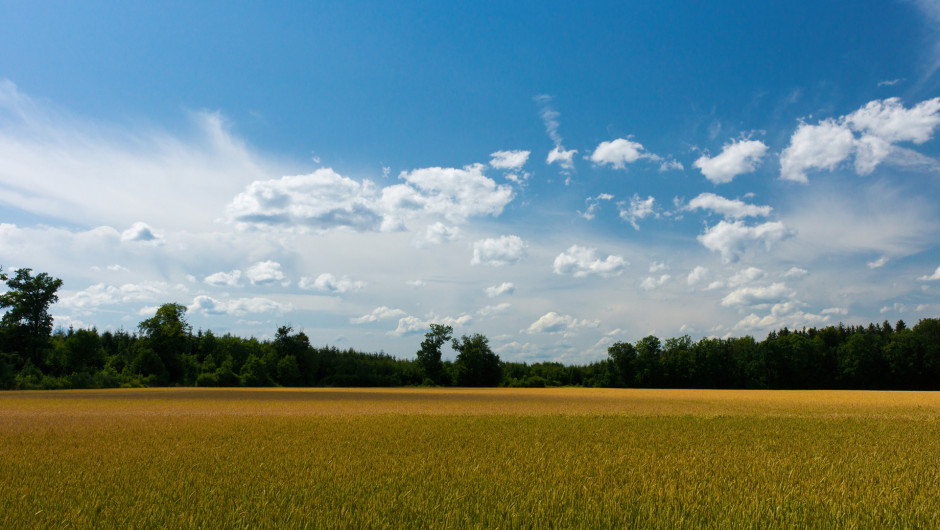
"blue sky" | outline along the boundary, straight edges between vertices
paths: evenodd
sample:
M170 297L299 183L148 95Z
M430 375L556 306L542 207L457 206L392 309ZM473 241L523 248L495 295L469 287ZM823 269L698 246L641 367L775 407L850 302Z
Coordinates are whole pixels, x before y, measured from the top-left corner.
M430 321L452 324L458 334L484 332L503 359L581 363L605 357L608 344L647 336L763 336L774 328L935 318L940 308L940 211L940 152L935 136L940 123L940 2L909 1L819 5L815 2L631 3L408 3L150 4L0 2L0 261L6 271L28 266L66 281L54 313L58 325L132 330L162 302L183 303L195 328L269 338L280 324L304 330L314 342L411 357Z

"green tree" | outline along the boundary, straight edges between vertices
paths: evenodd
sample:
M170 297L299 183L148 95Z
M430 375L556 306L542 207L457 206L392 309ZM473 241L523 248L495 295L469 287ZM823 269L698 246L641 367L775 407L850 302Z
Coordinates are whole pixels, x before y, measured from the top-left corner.
M633 345L628 342L617 342L608 347L608 355L614 370L614 381L617 386L631 387L634 383L634 365L636 358L636 350Z
M183 355L189 353L192 340L191 329L185 318L187 308L181 304L169 303L159 307L154 317L140 322L138 328L146 343L159 358L166 369L170 382L179 382L183 374Z
M460 340L454 339L451 347L458 352L454 365L455 385L469 387L478 387L497 386L500 382L502 375L502 369L499 357L490 349L487 338L479 333L470 337L463 335Z
M446 378L446 374L442 360L442 354L441 349L444 343L450 340L453 329L451 326L439 324L430 324L431 329L425 336L425 340L421 342L421 347L417 354L417 362L421 369L425 378L430 379L433 383L438 385L447 384Z
M7 350L17 353L25 360L30 360L36 366L40 368L43 364L42 351L48 346L53 326L53 318L48 312L50 305L58 301L57 291L62 285L62 279L53 278L44 272L32 277L30 268L20 268L10 277L0 270L0 281L5 281L9 290L0 296L0 309L6 310L0 322L0 350Z

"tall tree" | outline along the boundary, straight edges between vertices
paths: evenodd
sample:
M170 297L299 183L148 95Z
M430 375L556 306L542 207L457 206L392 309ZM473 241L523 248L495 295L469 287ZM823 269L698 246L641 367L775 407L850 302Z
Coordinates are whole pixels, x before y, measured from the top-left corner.
M479 333L470 337L463 335L460 340L454 339L452 346L458 353L454 366L455 382L458 386L477 387L498 386L502 377L502 368L500 359L489 347L487 338Z
M145 346L149 346L158 357L167 371L170 381L175 383L180 381L183 370L182 355L189 353L191 345L191 327L185 320L186 307L176 303L167 303L159 307L154 317L141 321L138 327L141 334L145 339Z
M8 291L0 295L0 309L6 310L0 322L1 343L0 350L9 349L18 353L38 367L43 365L42 352L49 342L53 326L53 318L48 312L50 305L58 301L57 291L62 286L62 280L42 273L32 277L30 268L20 268L10 277L0 271L0 281L6 281Z
M430 380L437 385L447 384L446 378L446 374L442 360L442 354L441 349L444 343L450 340L453 329L451 326L431 323L430 326L431 330L425 335L425 340L420 344L420 349L417 353L417 363L421 369L425 378Z

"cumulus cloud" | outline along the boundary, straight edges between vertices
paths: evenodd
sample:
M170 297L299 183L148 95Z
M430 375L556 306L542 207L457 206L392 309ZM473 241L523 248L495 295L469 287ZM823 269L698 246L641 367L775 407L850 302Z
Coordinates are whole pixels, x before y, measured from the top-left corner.
M644 279L640 284L640 288L645 291L649 291L665 285L672 276L668 274L664 274L658 277L650 276Z
M529 159L530 151L520 150L511 150L509 151L497 151L491 154L490 166L497 169L508 169L512 170L522 168Z
M171 296L186 294L186 288L181 285L172 286L165 282L151 281L136 283L128 283L117 286L100 283L94 284L83 290L70 294L65 294L61 297L60 304L64 307L81 310L92 310L99 307L122 304L132 302L153 302L162 301Z
M785 274L784 272L784 277L801 277L809 274L808 270L798 267L793 266Z
M426 228L424 240L424 244L438 245L447 242L455 240L460 236L460 229L455 226L448 226L441 222L436 222Z
M940 280L940 266L930 275L925 275L918 278L921 281L935 281Z
M661 162L659 170L660 172L664 172L672 170L684 170L684 167L682 163L672 158L667 158Z
M575 277L582 277L594 274L605 276L615 276L621 274L627 263L622 256L610 255L603 259L597 257L597 249L577 245L573 245L556 257L553 265L554 273L561 275L571 275Z
M281 270L281 266L278 262L268 260L254 263L246 272L246 276L253 285L266 285L284 280L285 276Z
M884 100L874 100L854 112L836 119L829 118L821 121L816 125L801 123L791 138L789 146L781 153L781 179L804 183L808 181L806 173L810 169L834 170L851 156L855 154L855 172L860 175L867 175L885 160L894 156L901 165L915 164L927 162L935 166L933 161L915 152L893 145L900 142L923 143L931 139L935 130L940 123L940 97L921 102L909 109L904 107L899 98L889 98Z
M810 169L825 169L832 171L850 155L855 146L855 137L849 129L831 119L827 119L816 125L801 123L791 138L789 146L781 153L781 179L804 183L808 182L806 171Z
M711 211L728 218L732 218L737 219L747 217L766 216L771 213L773 207L752 205L736 199L728 199L715 194L706 192L699 195L690 201L688 205L683 208L683 210L692 210L701 209Z
M533 322L524 332L531 334L547 333L552 334L562 333L568 334L583 328L595 328L599 326L599 321L580 320L569 315L561 315L555 312L549 312L540 317L537 321Z
M876 260L865 263L869 268L874 269L883 267L890 259L886 256L881 256Z
M795 293L783 283L774 283L768 286L751 286L738 288L731 292L722 299L721 306L757 306L782 302L791 298Z
M660 217L655 208L655 200L651 195L645 199L641 199L638 194L634 194L629 202L622 202L618 203L620 218L630 223L636 231L640 229L637 221L650 217Z
M385 209L393 211L411 209L413 205L407 201L414 201L418 204L423 204L423 212L442 216L451 222L463 222L469 217L486 215L499 216L506 205L515 197L511 187L507 185L498 185L491 179L484 175L484 165L474 164L462 168L443 168L437 167L418 169L402 174L400 178L419 192L417 199L409 198L404 204L384 204Z
M396 318L406 314L403 310L390 308L385 306L381 306L374 309L371 313L355 318L350 318L350 323L355 324L360 324Z
M305 277L301 277L300 286L303 289L318 290L326 292L337 293L343 293L360 290L366 286L365 282L351 280L348 276L337 277L329 273L322 273L315 279Z
M504 282L497 286L491 286L486 288L485 292L489 298L494 298L504 294L512 295L515 291L515 287L513 283L509 282Z
M709 273L709 269L705 267L701 266L697 266L687 275L687 284L690 286L694 286L706 280Z
M270 299L259 297L241 298L226 300L218 300L205 295L200 295L195 298L188 309L191 312L199 312L205 315L232 315L239 316L251 313L273 313L282 314L292 309L291 304L282 304Z
M752 313L742 319L735 325L735 329L744 330L750 332L756 330L778 329L784 326L794 328L825 324L830 320L830 316L807 313L799 309L798 304L791 302L781 302L773 305L769 314L762 317Z
M738 271L729 279L729 283L733 286L744 285L749 284L755 281L766 277L766 272L756 267L750 266Z
M586 199L587 209L583 212L578 212L581 216L588 220L594 219L596 210L600 207L600 201L609 201L613 199L613 195L605 193L601 193L595 197L590 197Z
M380 189L369 180L358 182L324 167L310 174L253 182L231 202L228 208L229 219L242 228L284 227L300 230L324 231L337 228L345 228L357 231L393 231L405 229L405 221L420 215L440 216L452 222L463 222L469 217L481 215L498 216L515 195L509 185L498 185L484 174L485 167L479 163L460 168L424 168L402 173L399 178L405 182Z
M562 146L557 146L548 153L546 159L546 163L549 164L558 163L563 168L567 170L573 169L573 160L578 151L573 149L571 150L565 150Z
M748 246L756 242L762 242L768 250L776 243L791 236L792 232L781 222L768 222L756 225L747 225L744 221L738 220L731 222L723 220L716 225L706 229L705 233L697 236L698 241L709 250L719 252L726 263L737 261Z
M399 319L398 325L396 329L388 333L391 335L395 335L399 336L422 333L429 329L431 323L446 325L456 328L462 327L468 324L472 321L472 316L465 314L458 317L439 317L432 315L425 319L421 319L410 315Z
M738 175L753 172L759 165L768 148L763 142L756 140L737 140L724 146L722 152L714 157L702 156L693 163L694 167L698 168L709 181L718 184L731 182Z
M527 255L527 245L520 237L513 235L505 235L498 238L490 238L476 241L473 245L473 256L470 264L474 265L503 266L513 264L519 261Z
M219 272L209 275L204 278L204 283L215 286L227 286L234 287L239 285L239 281L242 275L241 270L234 270L230 272Z
M125 242L144 243L154 245L159 245L163 243L163 236L156 233L145 223L140 222L136 222L128 229L121 233L121 241Z
M625 169L627 164L633 163L641 159L661 160L657 155L647 152L641 144L628 139L619 138L614 140L602 142L598 145L590 156L590 160L597 165L609 165L616 169Z

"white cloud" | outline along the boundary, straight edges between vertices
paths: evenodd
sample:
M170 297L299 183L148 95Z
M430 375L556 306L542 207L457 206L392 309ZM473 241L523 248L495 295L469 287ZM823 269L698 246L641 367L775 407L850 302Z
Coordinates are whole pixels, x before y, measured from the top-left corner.
M918 278L921 281L935 281L940 280L940 266L930 275L925 275Z
M808 182L805 172L810 169L824 169L833 170L852 153L855 146L855 139L851 130L831 119L822 121L817 125L810 125L802 122L792 136L789 145L781 154L781 179L804 183Z
M0 80L0 159L4 163L0 175L0 203L11 204L23 210L86 226L128 226L143 219L166 230L176 231L190 228L196 224L213 222L234 192L248 182L279 171L279 164L257 157L237 138L230 134L225 119L217 112L196 112L187 114L191 130L173 133L134 123L130 125L99 122L76 116L20 93L11 81ZM147 235L133 230L128 235L131 239Z
M793 235L782 222L768 222L751 226L740 220L731 222L723 220L716 225L707 229L704 234L697 236L701 244L710 250L719 252L726 263L737 261L749 245L755 242L762 242L768 250L776 243Z
M611 141L601 142L590 156L590 160L597 165L609 165L616 169L625 169L627 163L633 163L641 159L647 159L658 160L661 158L651 153L647 152L641 144L628 139L619 138Z
M253 182L231 202L228 208L229 219L242 228L284 227L302 231L310 230L323 231L338 228L345 228L357 231L395 231L405 229L405 220L421 215L440 216L452 222L463 222L469 217L481 215L498 216L514 196L511 186L499 185L485 175L483 164L473 164L462 168L424 168L402 173L399 178L405 182L380 189L369 180L359 182L339 174L328 168L320 169L310 174Z
M512 305L508 303L503 303L501 304L493 305L489 305L484 307L477 311L477 314L482 317L486 317L498 314L503 313L508 310Z
M792 297L794 293L782 283L774 283L769 286L741 287L731 292L722 299L721 306L757 306L782 302Z
M699 195L690 201L688 205L683 208L683 210L693 210L698 209L709 210L719 214L725 217L737 219L747 217L768 216L773 209L769 206L760 206L749 204L739 200L728 199L715 194L706 192Z
M854 130L864 134L877 137L889 143L906 142L921 144L931 139L934 131L940 123L940 98L935 98L921 102L909 109L905 109L899 98L888 98L888 99L871 101L867 105L845 117L844 122Z
M66 307L78 309L91 309L103 306L121 304L131 302L150 302L159 301L169 296L174 289L168 284L164 282L147 281L140 283L128 283L120 286L106 285L102 283L95 284L83 290L70 295L64 295L61 299L61 304ZM176 288L181 292L185 292L185 289Z
M652 276L646 277L640 285L640 288L645 291L649 291L655 289L664 285L671 279L671 275L667 274L663 274L657 278Z
M497 151L491 154L490 166L497 169L518 169L524 166L530 156L530 151L520 150L511 150L507 151Z
M763 142L756 140L737 140L723 146L722 153L714 157L702 156L694 162L693 166L701 170L702 174L711 182L718 184L731 182L738 175L753 172L759 165L767 150L767 146Z
M687 275L687 284L690 286L694 286L698 284L707 279L709 273L709 269L705 267L701 266L697 266Z
M493 298L505 294L512 295L515 291L515 287L513 283L509 282L504 282L497 286L486 287L485 292L489 298Z
M829 307L831 308L826 308L821 311L821 314L826 315L832 314L843 315L843 316L848 314L848 310L846 308L836 307Z
M159 245L163 244L164 240L163 236L154 232L146 223L140 222L136 222L128 229L121 233L121 242L129 242L144 243L154 245Z
M836 120L831 118L821 121L816 125L801 123L791 138L790 144L781 155L781 179L807 183L806 171L812 169L833 170L855 153L855 172L860 175L870 174L883 161L890 159L901 165L921 164L936 165L935 161L908 149L899 148L893 144L901 142L923 143L932 138L934 131L940 124L940 97L921 102L907 110L898 98L889 98L884 100L873 100L858 110Z
M597 321L580 320L568 315L561 315L555 312L550 312L545 314L527 328L525 332L531 334L548 333L552 334L557 333L562 333L567 334L585 328L596 328L601 324Z
M798 308L795 302L784 302L773 305L769 314L762 317L752 313L741 320L735 325L735 329L750 331L759 330L778 329L785 326L795 329L804 326L822 325L830 320L830 315L818 315L804 312Z
M872 269L880 268L884 266L890 259L886 256L881 256L876 260L869 262L867 262L867 266Z
M605 276L615 276L621 274L627 263L621 256L609 255L603 259L596 257L597 249L575 245L574 244L555 258L553 268L555 274L564 275L570 274L576 277L582 277L594 274Z
M269 180L252 182L244 191L235 197L228 208L229 218L241 226L260 227L296 227L300 229L326 230L339 227L345 227L360 231L379 230L382 226L383 218L377 207L379 191L371 181L366 180L361 183L340 175L329 168L321 168L310 174L284 177Z
M239 285L239 281L242 275L241 270L234 270L228 273L224 272L219 272L209 275L204 278L204 282L210 285L217 286L227 286L234 287Z
M408 285L415 288L421 288L426 286L426 282L422 280L409 280L405 282Z
M594 219L596 210L600 207L600 201L609 201L613 199L613 195L605 193L601 193L595 197L590 197L584 200L588 206L585 212L579 212L581 216L588 220Z
M548 153L546 159L546 163L549 164L557 163L565 169L569 170L573 169L573 160L578 151L573 149L571 150L565 150L562 146L557 146Z
M253 285L265 285L284 280L285 276L281 269L281 265L274 261L268 260L255 263L246 272L246 276Z
M673 170L684 170L684 167L682 163L672 158L667 159L662 161L660 165L659 171L662 172Z
M413 170L400 176L408 185L416 189L420 194L417 198L408 198L423 203L423 211L435 215L439 215L454 223L465 221L469 217L486 215L499 216L507 204L515 197L511 187L507 185L498 185L484 174L485 167L481 164L473 164L460 169L435 167ZM394 204L394 208L385 201L384 208L395 212L402 210L409 211L413 204ZM387 188L383 192L383 201L386 195Z
M437 222L427 227L424 239L424 243L429 244L436 245L455 240L460 237L460 229L455 226L448 226L441 222Z
M239 316L250 313L273 313L282 314L292 309L291 304L283 304L263 297L241 298L226 300L218 300L201 294L195 298L188 309L191 312L199 312L205 315L232 315Z
M790 268L787 272L785 272L783 276L788 278L793 277L801 277L810 273L807 270L796 266Z
M352 280L346 276L339 278L329 273L322 273L315 279L305 277L301 277L300 286L303 289L313 289L327 292L338 293L344 293L354 291L358 291L365 287L365 282Z
M641 199L638 194L634 194L629 203L623 202L618 203L620 218L629 222L634 229L639 230L639 226L637 221L648 217L660 217L655 208L655 200L651 195L645 199Z
M390 319L397 318L405 314L405 312L399 309L395 309L384 306L375 308L371 313L355 318L350 318L350 323L355 324L359 324L373 322Z
M562 173L567 174L574 169L573 159L578 150L566 150L563 145L563 140L558 131L560 126L559 121L560 113L556 110L552 104L553 98L549 95L538 95L534 98L540 109L539 114L544 124L547 133L554 144L554 148L547 154L546 163L549 164L558 163L563 169Z
M730 278L729 283L733 286L746 285L760 279L762 279L767 275L764 271L756 267L751 266L738 271Z
M473 245L473 257L470 264L475 265L503 266L513 264L519 261L527 255L526 249L527 245L522 239L514 235L505 235L498 238L490 238L476 241Z
M455 328L459 328L468 325L472 320L472 316L465 314L458 317L440 317L432 315L425 319L420 319L414 316L407 316L399 319L398 325L396 329L388 333L394 335L400 336L425 332L430 328L430 324L434 323L451 326Z

